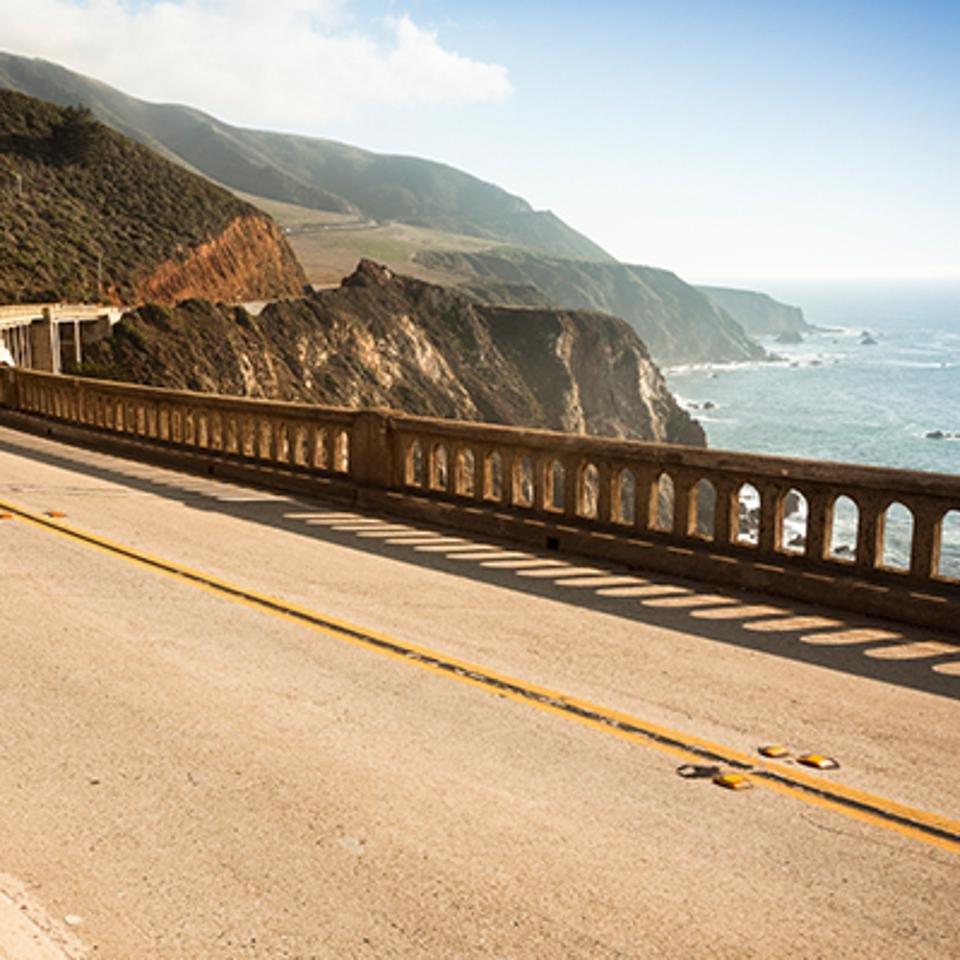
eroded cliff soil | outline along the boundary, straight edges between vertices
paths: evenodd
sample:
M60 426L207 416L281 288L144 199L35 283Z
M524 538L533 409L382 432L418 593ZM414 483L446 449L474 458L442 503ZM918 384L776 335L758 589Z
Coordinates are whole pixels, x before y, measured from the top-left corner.
M150 305L129 314L87 358L87 372L166 387L352 406L386 406L417 414L548 428L599 435L704 445L704 431L676 403L641 341L627 324L616 318L574 310L484 308L458 292L392 273L381 266L365 260L340 288L270 305L256 318L243 309L189 299L174 310Z
M190 298L243 301L300 295L306 284L306 278L289 245L276 223L265 215L251 214L235 218L222 233L204 242L181 258L169 259L136 285L135 296L137 302L175 303Z

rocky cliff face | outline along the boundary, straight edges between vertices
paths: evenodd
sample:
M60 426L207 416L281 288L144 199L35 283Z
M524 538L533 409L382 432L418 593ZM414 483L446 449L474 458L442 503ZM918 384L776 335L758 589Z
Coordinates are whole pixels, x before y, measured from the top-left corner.
M546 301L556 307L578 310L600 311L625 319L647 347L657 363L663 364L757 360L767 355L726 311L671 272L643 266L616 263L567 260L516 250L499 249L474 253L427 251L419 253L415 260L485 304L536 306Z
M174 303L191 298L241 301L296 296L303 292L307 280L302 269L276 223L265 215L250 214L236 218L218 235L202 243L182 257L168 259L149 275L135 285L136 302Z
M175 309L148 306L128 314L109 338L88 354L86 372L168 387L351 406L387 406L416 414L556 429L600 435L704 445L704 431L676 403L642 343L628 326L616 318L575 311L484 308L458 292L391 273L384 267L364 260L340 288L268 305L257 318L242 309L196 300L185 301Z
M700 286L696 288L732 316L750 336L759 336L788 333L802 334L812 332L816 329L808 324L801 308L782 303L763 293L754 291L720 287Z

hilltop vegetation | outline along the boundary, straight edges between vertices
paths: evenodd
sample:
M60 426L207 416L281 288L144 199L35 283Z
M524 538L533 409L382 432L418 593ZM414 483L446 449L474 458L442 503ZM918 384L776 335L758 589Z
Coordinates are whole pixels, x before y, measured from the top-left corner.
M123 302L136 301L138 287L162 266L188 259L194 250L214 241L242 217L265 221L267 217L222 188L162 158L94 120L87 109L61 108L17 93L0 90L0 205L5 241L0 249L0 302L98 299L97 280L100 272L102 298ZM290 288L283 277L269 285Z

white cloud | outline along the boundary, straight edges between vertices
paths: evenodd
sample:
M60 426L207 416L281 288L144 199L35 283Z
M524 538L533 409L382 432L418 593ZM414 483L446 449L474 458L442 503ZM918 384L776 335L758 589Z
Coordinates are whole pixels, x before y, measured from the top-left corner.
M144 99L191 104L235 123L322 133L324 123L349 116L363 105L478 102L504 99L512 91L505 66L477 61L442 47L437 33L419 26L407 15L361 29L352 18L348 0L4 0L0 4L0 48L17 55L42 57L101 80Z

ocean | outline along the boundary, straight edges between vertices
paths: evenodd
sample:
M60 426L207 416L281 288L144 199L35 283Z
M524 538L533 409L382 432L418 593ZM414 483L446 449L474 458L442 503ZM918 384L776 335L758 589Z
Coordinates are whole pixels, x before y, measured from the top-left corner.
M687 365L664 369L670 387L680 401L705 428L710 448L737 450L960 474L960 281L861 284L843 283L823 284L767 281L748 284L786 302L802 307L808 322L825 330L805 336L801 344L785 345L764 337L763 346L783 359L764 363ZM960 513L945 523L942 572L960 577ZM890 515L890 560L898 565L905 560L909 538L909 519ZM838 518L837 541L850 540L853 520ZM874 343L863 344L865 332Z

